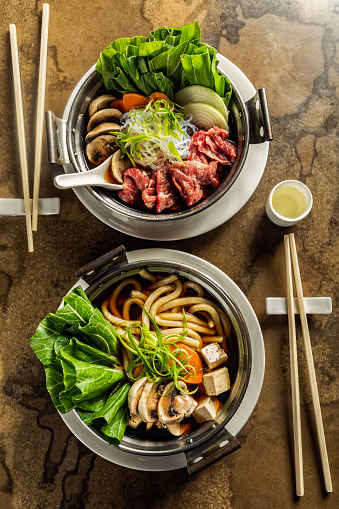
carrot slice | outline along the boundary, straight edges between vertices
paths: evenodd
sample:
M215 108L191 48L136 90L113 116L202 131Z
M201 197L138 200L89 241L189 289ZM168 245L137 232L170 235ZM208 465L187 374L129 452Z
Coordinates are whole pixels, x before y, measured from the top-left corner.
M126 113L126 111L123 104L123 98L118 98L120 99L115 99L111 104L111 108L117 109L118 110L122 113Z
M149 97L147 101L147 103L152 102L154 102L160 99L165 99L163 100L169 101L169 99L167 95L161 92L153 92Z
M182 343L177 343L176 348L179 348L185 352L182 357L182 360L189 356L189 365L195 368L195 373L186 375L185 381L191 384L200 384L203 379L203 365L201 360L197 352L188 346ZM174 346L170 345L170 349L173 351L175 348Z
M138 364L134 369L132 374L134 379L138 378L142 372L144 368L144 364Z
M133 93L125 93L123 96L123 105L126 111L130 111L132 108L140 106L145 106L147 103L147 99L146 97L139 94Z

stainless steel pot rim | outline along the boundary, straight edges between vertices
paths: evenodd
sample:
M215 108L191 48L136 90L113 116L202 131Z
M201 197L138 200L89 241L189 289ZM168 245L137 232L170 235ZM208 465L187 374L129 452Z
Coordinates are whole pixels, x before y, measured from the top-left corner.
M264 374L264 350L262 334L258 321L253 310L245 296L233 281L216 267L197 257L180 251L165 249L151 248L128 252L127 257L129 263L145 261L152 259L163 261L171 260L178 263L185 263L198 269L218 281L228 294L230 294L242 313L250 334L252 357L251 373L247 389L239 407L227 424L227 428L235 437L247 421L255 406L260 393ZM70 412L61 416L75 436L93 451L110 461L126 467L147 471L162 471L186 467L186 455L181 451L175 454L150 456L128 452L118 447L111 446L88 428L84 426L75 412ZM79 280L74 286L81 285L85 290L88 286L83 280Z

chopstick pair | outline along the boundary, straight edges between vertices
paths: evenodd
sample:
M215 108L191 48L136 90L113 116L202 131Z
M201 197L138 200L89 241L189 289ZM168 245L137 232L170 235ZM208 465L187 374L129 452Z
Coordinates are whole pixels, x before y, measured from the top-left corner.
M32 231L37 231L40 183L42 142L46 76L49 14L49 4L43 3L40 56L39 75L36 126L35 153L34 176L33 202L31 211L29 191L28 169L25 136L23 108L18 49L16 29L14 24L9 25L13 73L16 112L19 147L25 213L28 248L29 252L34 252Z
M303 461L302 448L300 408L299 385L295 318L295 314L293 296L293 288L292 265L294 273L295 283L297 291L298 302L308 370L318 439L323 473L326 492L333 491L322 418L312 351L304 300L294 233L284 236L286 270L287 282L287 297L290 353L291 375L292 405L293 425L295 468L296 486L296 493L299 497L304 495Z

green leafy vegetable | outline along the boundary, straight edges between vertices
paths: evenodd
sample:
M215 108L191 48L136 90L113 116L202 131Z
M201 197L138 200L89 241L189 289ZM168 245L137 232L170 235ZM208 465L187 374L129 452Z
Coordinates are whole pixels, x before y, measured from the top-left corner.
M148 96L155 91L163 92L172 100L175 93L187 86L196 84L206 86L216 92L228 106L232 91L229 80L217 70L216 49L206 44L200 42L201 32L198 22L194 22L180 27L161 27L151 32L149 37L120 38L113 42L101 53L96 66L97 71L101 74L103 82L107 90L119 95L129 92L141 93Z
M130 386L126 383L120 387L116 390L111 393L107 400L105 404L100 410L95 412L93 416L93 419L103 418L107 424L109 424L119 409L122 405L127 399L128 394Z
M105 436L106 440L112 445L118 445L121 441L126 429L129 419L129 411L127 406L123 404L119 409L111 421L106 426L102 428L102 432Z
M76 408L86 424L91 424L93 420L100 424L101 413L104 418L102 425L108 427L110 442L116 444L120 442L127 424L125 413L127 409L127 397L130 386L125 380L125 373L116 367L120 363L117 357L119 350L117 334L112 324L105 319L100 311L94 307L80 286L64 297L65 305L54 314L49 314L39 325L35 334L30 340L30 344L38 358L45 367L46 377L46 386L54 404L60 413L65 413ZM121 416L121 423L119 424L117 415ZM105 436L105 431L98 430ZM123 412L118 413L122 407Z

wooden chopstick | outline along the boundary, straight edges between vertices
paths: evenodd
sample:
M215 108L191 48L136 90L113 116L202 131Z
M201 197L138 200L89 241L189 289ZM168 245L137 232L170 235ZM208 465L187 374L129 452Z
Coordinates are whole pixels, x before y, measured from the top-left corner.
M294 447L295 476L296 488L296 493L299 497L304 495L303 457L302 450L301 420L300 413L300 405L299 382L298 370L296 333L294 304L293 295L293 283L291 259L289 236L285 234L284 239L287 288L288 322L289 332L289 342L290 358L291 380L292 404L293 427Z
M294 273L297 292L298 302L301 322L309 377L311 387L312 399L315 416L316 426L318 439L325 486L326 492L332 492L333 490L329 465L324 431L321 411L318 391L315 371L311 344L307 319L304 302L302 286L294 235L292 232L289 236Z
M33 203L32 230L37 231L40 185L41 161L44 113L46 78L47 57L48 39L49 9L49 4L45 3L43 5L42 17L41 40L40 54L39 75L37 107L36 128L35 151L34 176Z
M29 253L34 251L31 218L31 214L29 190L28 171L24 124L22 97L19 62L16 28L14 24L9 24L12 61L14 85L14 90L16 110L17 124L18 137L22 179L24 203L28 246Z

